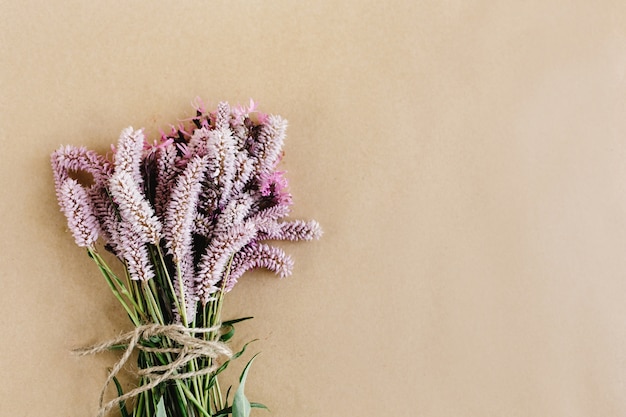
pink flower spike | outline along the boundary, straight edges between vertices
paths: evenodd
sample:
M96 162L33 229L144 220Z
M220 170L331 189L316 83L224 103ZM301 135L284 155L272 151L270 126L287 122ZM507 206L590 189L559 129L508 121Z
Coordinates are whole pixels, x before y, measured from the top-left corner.
M64 181L59 190L59 204L68 221L68 226L74 237L77 245L81 247L92 247L97 239L100 231L97 218L94 213L94 208L85 189L74 179L69 178Z
M281 278L291 275L294 263L291 257L285 253L282 249L265 244L260 244L255 242L248 245L234 255L231 270L226 282L225 289L226 292L231 291L236 284L239 278L246 272L252 269L259 268L267 269L273 272Z
M150 204L141 193L139 185L128 172L122 171L112 176L109 182L109 188L114 201L117 203L120 215L125 222L131 225L143 242L147 243L158 244L161 237L162 226Z
M170 200L165 213L165 233L166 246L173 256L176 263L182 262L185 257L191 254L192 248L192 227L197 211L197 204L207 164L207 158L195 156L189 163L185 169L178 177L170 192Z
M116 248L119 256L123 257L129 272L131 279L141 281L148 281L154 277L154 271L144 239L139 235L131 223L123 222L120 226L120 230L117 236Z
M230 258L242 248L251 242L257 230L254 224L247 222L243 224L233 227L227 231L214 237L202 256L198 266L197 283L197 293L205 304L216 290L218 284L222 278Z
M138 185L143 185L143 179L141 173L141 166L144 149L144 137L143 130L134 130L131 126L122 131L118 143L118 147L114 157L115 168L114 169L114 175L124 172L129 173Z

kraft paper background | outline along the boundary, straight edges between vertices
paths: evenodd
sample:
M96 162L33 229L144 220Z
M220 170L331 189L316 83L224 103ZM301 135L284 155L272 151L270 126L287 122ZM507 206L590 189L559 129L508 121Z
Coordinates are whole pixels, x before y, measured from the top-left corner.
M294 218L318 219L326 231L320 242L283 245L296 261L294 276L282 281L265 272L248 275L226 301L227 317L256 316L240 327L235 344L258 338L249 353L262 352L248 377L248 398L267 404L273 412L253 411L253 416L396 416L400 417L569 416L626 416L626 4L616 1L244 1L3 1L0 5L0 243L1 287L0 416L94 416L100 388L117 355L78 358L69 351L128 331L130 325L92 263L74 243L56 203L48 155L61 144L82 145L105 152L125 126L145 127L149 135L192 113L190 102L199 95L213 108L221 99L240 104L255 98L262 110L283 115L290 123L284 161L295 199ZM245 360L231 370L237 376Z

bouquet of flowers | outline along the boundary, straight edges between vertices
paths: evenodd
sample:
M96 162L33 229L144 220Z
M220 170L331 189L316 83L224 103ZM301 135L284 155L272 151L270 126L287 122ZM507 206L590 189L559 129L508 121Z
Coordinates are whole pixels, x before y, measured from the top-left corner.
M248 416L251 408L265 406L247 401L243 389L250 361L240 377L240 384L229 403L230 388L224 393L217 378L231 360L241 355L247 345L234 355L227 343L234 333L234 324L241 320L222 321L221 312L224 295L231 291L245 272L254 268L265 268L284 278L292 273L293 261L282 249L266 242L274 240L311 240L321 237L320 225L314 221L286 220L292 201L284 173L276 169L281 158L287 123L282 117L259 112L252 100L249 106L231 106L221 102L211 113L198 100L194 117L180 123L150 145L141 130L125 129L109 155L101 155L83 147L61 146L51 157L58 201L77 245L84 247L132 322L135 329L112 340L81 350L84 355L115 348L124 350L120 360L112 369L101 393L99 417L118 406L123 417L189 417ZM133 353L137 352L138 386L125 394L116 377ZM123 273L116 272L105 260L102 249L112 253L123 265ZM104 402L105 391L112 381L117 388L117 397ZM126 407L132 402L132 412Z

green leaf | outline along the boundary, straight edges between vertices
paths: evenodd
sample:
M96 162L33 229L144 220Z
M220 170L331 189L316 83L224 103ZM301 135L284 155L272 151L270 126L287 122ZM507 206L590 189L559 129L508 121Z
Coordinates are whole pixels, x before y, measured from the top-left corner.
M241 322L255 318L251 316L247 317L245 317L237 319L230 320L222 322L222 326L228 326Z
M254 402L251 402L250 404L251 408L259 408L264 409L268 411L270 411L268 407L263 404Z
M220 341L225 342L229 340L234 336L235 330L234 324L242 322L248 320L255 318L251 316L248 317L246 317L225 321L223 322L221 326L223 330L224 329L229 328L228 332L225 333L220 336Z
M118 397L123 395L123 390L119 381L116 377L113 377L113 381L116 387L118 393ZM119 406L122 417L128 417L128 413L125 406L125 401L120 401Z
M118 344L116 345L111 345L109 348L109 350L124 350L129 346L125 344Z
M251 405L249 401L245 396L244 392L245 384L248 372L250 367L254 360L258 355L258 353L252 357L245 367L241 375L240 380L240 384L238 388L235 393L233 401L232 409L232 413L233 417L249 417L251 409Z
M232 387L232 385L230 385L227 390L226 393L225 399L225 403L228 404L228 402L230 394Z
M234 360L238 358L244 353L246 349L249 344L258 340L259 339L255 339L245 344L244 345L241 350L236 353L228 360L223 363L213 374L209 382L209 386L213 386L214 382L218 375L226 369L232 360Z
M167 417L164 402L164 396L161 396L161 397L157 405L155 417Z
M222 334L220 337L220 341L225 342L226 342L232 338L234 336L235 332L235 327L231 325L222 327L230 327L230 330L226 333Z
M212 416L214 417L222 417L232 413L232 407L229 406L221 410L216 412L217 413Z

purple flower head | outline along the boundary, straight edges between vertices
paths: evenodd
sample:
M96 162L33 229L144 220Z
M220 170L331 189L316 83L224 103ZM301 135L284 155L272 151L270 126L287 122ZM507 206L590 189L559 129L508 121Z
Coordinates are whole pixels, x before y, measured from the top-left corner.
M162 225L156 216L152 207L142 194L138 185L130 173L124 171L114 174L109 181L109 187L112 198L118 207L120 216L137 234L144 243L158 244L160 240Z
M232 267L225 286L226 293L231 290L245 272L255 268L262 268L267 269L275 273L282 278L291 275L293 268L293 260L280 248L254 242L248 245L235 255L232 263Z
M222 128L217 129L210 131L206 145L209 158L209 164L207 170L207 180L218 189L221 195L218 201L218 206L223 207L231 196L232 189L236 171L236 146L230 130Z
M64 180L58 192L60 206L68 221L68 226L73 235L77 245L81 247L92 247L97 239L100 231L97 218L95 217L93 205L89 198L85 189L74 179L69 178Z
M112 167L108 160L94 152L82 147L62 146L51 154L51 161L56 188L59 190L61 185L69 176L71 172L86 172L92 175L95 184L101 184L107 181L108 176L110 176L112 171Z
M205 303L209 301L213 293L219 290L218 284L222 279L231 257L235 255L239 250L252 241L256 232L254 224L250 222L233 227L224 233L214 237L201 258L198 270L197 282L198 294L202 302Z
M230 127L231 110L229 104L225 102L219 102L217 110L215 114L215 126L217 130L228 130Z
M166 208L169 203L170 195L178 170L176 166L177 148L172 142L170 144L159 149L157 153L157 161L156 168L157 172L156 177L156 186L154 200L156 213L159 218L163 218L165 213Z
M257 172L260 177L267 175L275 169L282 155L282 150L286 134L287 121L279 116L271 115L268 119L266 124L262 125L255 143L252 144L250 152L252 156L256 158L257 162Z
M165 244L174 258L174 262L178 263L191 254L192 234L192 227L197 211L197 205L201 188L201 183L204 177L207 164L207 157L202 157L196 156L187 166L183 172L178 176L176 183L172 188L168 206L165 217L165 223L166 227L165 236Z
M135 182L139 185L143 185L143 179L141 173L141 168L142 158L144 151L144 137L142 129L135 131L131 126L122 131L119 139L117 148L114 155L114 165L115 163L114 173L117 174L124 172L130 174Z
M131 279L142 281L148 281L154 277L154 270L149 256L144 237L143 237L131 223L126 222L120 224L119 230L116 236L117 240L115 243L117 253L124 261L129 272Z
M295 221L281 222L277 222L259 227L261 238L268 240L309 241L319 239L323 233L318 221L311 221L293 220Z

